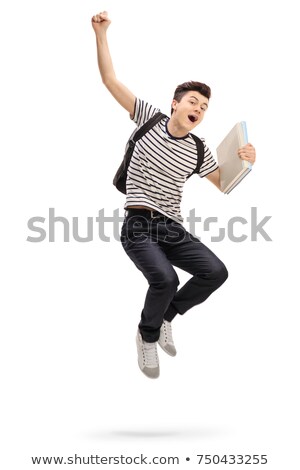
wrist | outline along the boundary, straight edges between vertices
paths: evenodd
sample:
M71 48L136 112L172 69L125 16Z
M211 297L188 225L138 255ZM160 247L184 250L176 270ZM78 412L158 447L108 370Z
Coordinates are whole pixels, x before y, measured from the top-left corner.
M95 31L97 41L99 41L103 42L107 40L106 31L101 30L99 31Z

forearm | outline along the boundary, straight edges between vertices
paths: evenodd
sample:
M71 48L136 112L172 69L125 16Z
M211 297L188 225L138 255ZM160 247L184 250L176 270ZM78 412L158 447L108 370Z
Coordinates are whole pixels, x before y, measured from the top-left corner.
M97 53L98 65L102 81L106 86L111 82L116 79L116 77L111 57L108 44L106 32L103 32L96 34Z

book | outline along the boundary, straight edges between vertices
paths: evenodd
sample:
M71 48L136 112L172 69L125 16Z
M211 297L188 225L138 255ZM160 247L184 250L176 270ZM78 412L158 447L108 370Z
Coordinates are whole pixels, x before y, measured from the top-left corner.
M217 147L217 155L220 172L220 179L221 191L225 194L229 194L242 180L252 169L252 165L247 161L243 160L239 157L237 152L239 148L247 144L248 142L247 126L245 121L241 121L236 124Z

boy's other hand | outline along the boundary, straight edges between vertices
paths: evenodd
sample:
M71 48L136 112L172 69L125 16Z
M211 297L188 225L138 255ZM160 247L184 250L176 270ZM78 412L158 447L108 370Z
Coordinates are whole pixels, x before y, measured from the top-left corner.
M94 29L95 33L98 33L102 31L105 32L109 26L111 22L112 21L108 18L108 14L107 11L103 11L93 16L91 20L93 29Z
M238 152L239 157L244 160L248 161L252 164L254 164L256 159L256 152L254 146L250 143L247 144L239 149Z

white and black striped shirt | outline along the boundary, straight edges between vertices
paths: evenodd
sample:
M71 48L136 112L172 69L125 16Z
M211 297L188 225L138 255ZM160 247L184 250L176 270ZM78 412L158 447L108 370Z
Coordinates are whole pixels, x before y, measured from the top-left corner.
M189 175L195 170L197 163L197 149L195 141L190 135L180 138L171 137L167 128L168 117L164 118L142 137L135 145L128 171L126 189L127 193L125 207L136 205L145 206L158 211L179 223L183 222L180 210L183 186ZM141 100L136 98L134 118L133 119L138 128L160 110ZM199 177L204 177L219 167L202 138L204 145L204 160L199 172Z

